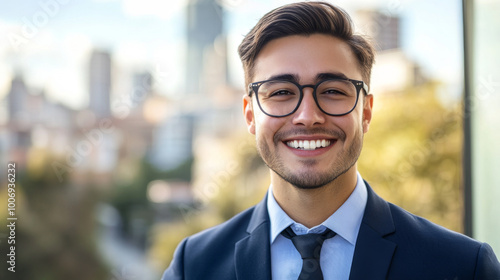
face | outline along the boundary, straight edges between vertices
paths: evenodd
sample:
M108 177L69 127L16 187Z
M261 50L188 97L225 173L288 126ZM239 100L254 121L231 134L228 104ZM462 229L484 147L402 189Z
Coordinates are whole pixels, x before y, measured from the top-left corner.
M372 96L362 97L362 91L356 108L349 114L342 116L330 116L322 113L316 104L312 95L312 88L304 88L304 97L297 111L289 116L278 118L265 115L257 105L255 94L251 97L245 96L243 101L245 118L249 132L256 135L257 148L264 161L272 171L271 180L283 180L299 188L316 188L326 185L354 168L362 148L363 135L367 132L371 118ZM317 84L320 74L342 75L350 79L363 80L357 62L348 45L339 39L328 35L315 34L310 36L290 36L270 41L259 53L256 61L253 82L266 80L276 76L291 75L301 84ZM308 149L294 147L294 142L310 145Z

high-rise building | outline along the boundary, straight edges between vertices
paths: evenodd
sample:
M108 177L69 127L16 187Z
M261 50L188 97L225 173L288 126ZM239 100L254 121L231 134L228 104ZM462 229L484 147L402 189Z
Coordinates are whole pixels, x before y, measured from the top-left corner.
M89 71L89 109L95 114L97 118L105 118L111 115L110 105L111 81L111 58L108 52L100 50L94 50L91 55Z
M355 17L357 25L362 31L362 32L370 37L374 40L375 46L377 51L383 51L401 48L400 39L400 17L396 15L374 10L361 10L356 13Z
M216 0L189 0L187 11L187 35L186 80L185 92L188 94L199 94L204 93L203 85L203 72L206 68L207 54L213 52L217 38L223 33L223 10Z
M380 93L392 93L404 91L407 87L421 84L425 82L426 78L419 65L409 57L401 47L401 20L399 16L386 10L382 11L378 10L361 10L356 12L354 19L359 32L368 36L373 42L377 52L376 61L372 70L370 91Z
M150 72L146 71L142 71L144 72L139 72L134 74L133 77L133 82L134 90L144 92L145 97L151 92L153 83L153 78Z
M192 115L184 114L180 114L173 116L167 121L162 123L155 132L152 148L153 151L150 155L150 160L158 169L165 170L169 170L174 169L183 164L184 164L193 157L193 146L194 118Z
M25 166L29 149L31 146L42 147L48 151L56 153L63 147L70 142L72 135L68 135L74 126L74 111L61 104L51 102L46 97L44 90L30 88L24 81L21 75L16 75L12 80L10 89L7 95L8 114L7 131L3 132L0 128L0 153L4 157L0 157L0 161L7 159L18 162L20 166Z
M23 80L20 76L16 76L12 81L10 90L7 95L9 112L8 117L10 123L17 122L21 120L19 120L25 112L25 105L27 101L29 94L28 90Z
M141 107L147 99L151 95L152 91L153 81L153 77L150 72L146 71L141 72L133 73L133 88L131 98L131 102L133 107Z

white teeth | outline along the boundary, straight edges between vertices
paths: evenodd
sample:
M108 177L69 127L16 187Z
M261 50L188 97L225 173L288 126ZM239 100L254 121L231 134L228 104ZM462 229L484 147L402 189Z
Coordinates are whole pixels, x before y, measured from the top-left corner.
M296 140L288 141L286 144L290 147L297 149L310 150L314 150L318 148L330 146L330 140L323 139L321 140Z

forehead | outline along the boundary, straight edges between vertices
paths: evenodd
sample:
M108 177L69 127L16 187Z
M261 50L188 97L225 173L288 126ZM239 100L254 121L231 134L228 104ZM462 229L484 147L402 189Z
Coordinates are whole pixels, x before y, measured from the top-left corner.
M342 74L351 79L362 79L361 73L359 69L358 63L348 44L342 40L329 35L318 34L314 34L309 36L295 35L281 38L270 41L260 51L256 59L254 77L252 82L264 80L276 75L291 74L299 77L299 82L304 83L312 82L318 73L337 73Z

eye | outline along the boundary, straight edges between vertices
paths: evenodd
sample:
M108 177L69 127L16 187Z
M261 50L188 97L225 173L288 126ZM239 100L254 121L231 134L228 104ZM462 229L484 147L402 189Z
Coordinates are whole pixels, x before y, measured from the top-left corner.
M283 90L278 90L273 92L273 93L269 95L269 97L282 96L294 95L295 93L288 90L282 89Z
M317 90L319 94L319 96L323 96L325 98L341 98L354 97L356 94L356 89L354 85L350 82L345 80L337 79L330 80L326 80L320 83Z
M322 91L321 94L336 95L346 95L346 93L338 89L333 89L333 88L331 89L327 89Z

